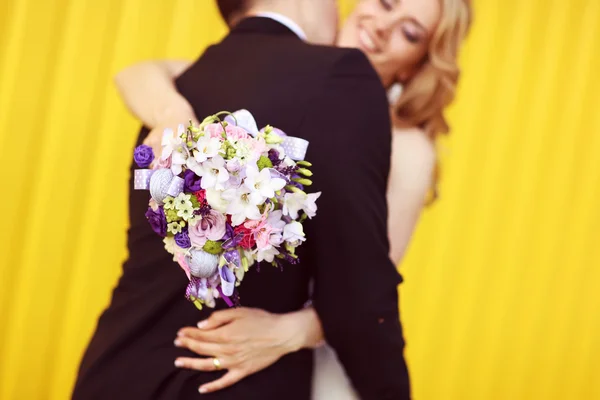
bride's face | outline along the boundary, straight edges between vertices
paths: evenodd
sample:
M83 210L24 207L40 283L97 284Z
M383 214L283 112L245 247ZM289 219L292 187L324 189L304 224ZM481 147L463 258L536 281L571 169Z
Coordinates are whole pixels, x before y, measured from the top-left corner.
M338 45L344 47L353 47L361 49L368 57L386 86L396 81L406 81L415 73L427 53L430 39L438 24L441 17L441 8L439 0L361 0L343 25L338 37Z

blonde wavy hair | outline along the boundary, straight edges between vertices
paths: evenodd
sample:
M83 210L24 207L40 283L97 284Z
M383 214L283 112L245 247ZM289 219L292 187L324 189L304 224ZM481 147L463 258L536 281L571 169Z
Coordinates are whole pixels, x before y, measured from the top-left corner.
M460 75L460 69L458 65L458 55L460 47L470 28L472 21L471 0L440 0L442 8L442 18L435 31L430 42L428 53L417 72L405 86L403 91L397 102L392 105L392 116L407 125L421 127L433 142L439 134L446 134L451 130L444 115L445 108L452 103L455 97L456 88ZM425 205L432 205L439 196L440 166L437 161L432 178L432 186L425 199Z
M392 107L393 115L404 123L422 128L430 138L435 139L438 134L444 134L449 132L450 128L444 116L444 109L454 100L456 88L460 74L457 60L460 47L470 27L472 19L471 0L440 0L442 8L442 15L441 20L432 36L429 47L428 53L417 72L405 85L402 94L398 100Z

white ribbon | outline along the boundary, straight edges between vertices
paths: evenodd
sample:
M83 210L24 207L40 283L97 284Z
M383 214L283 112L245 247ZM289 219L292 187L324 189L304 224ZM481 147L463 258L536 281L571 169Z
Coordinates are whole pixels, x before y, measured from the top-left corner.
M304 139L287 135L279 129L276 129L277 133L282 134L284 140L281 145L287 156L296 161L304 160L308 148L309 142ZM225 119L226 122L236 125L244 129L253 136L256 136L259 132L257 124L252 114L247 109L242 109L232 113L233 117L229 114Z

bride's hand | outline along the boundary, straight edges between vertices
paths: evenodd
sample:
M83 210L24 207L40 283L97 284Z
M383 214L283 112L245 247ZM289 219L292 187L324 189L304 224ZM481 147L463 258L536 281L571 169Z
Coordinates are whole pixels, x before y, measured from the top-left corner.
M151 146L157 161L160 158L162 153L162 144L163 132L167 129L172 129L174 136L177 132L178 126L182 123L186 128L191 120L196 125L198 125L197 119L193 113L180 112L178 116L173 116L165 120L160 122L150 130L146 138L144 139L143 144Z
M323 339L319 320L312 308L282 315L269 313L263 310L246 308L237 308L214 312L207 320L198 324L199 328L185 328L179 331L176 341L176 345L211 358L178 358L175 363L176 367L193 369L201 371L214 371L216 368L213 362L214 358L218 359L222 368L228 370L224 376L217 380L204 385L199 389L203 393L213 392L232 385L246 377L273 364L284 355L306 347L314 347Z

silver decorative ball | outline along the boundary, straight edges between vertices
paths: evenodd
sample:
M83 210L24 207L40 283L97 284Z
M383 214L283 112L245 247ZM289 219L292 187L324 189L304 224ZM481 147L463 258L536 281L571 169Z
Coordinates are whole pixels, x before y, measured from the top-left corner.
M170 169L157 169L152 175L150 179L150 192L151 196L157 203L161 204L168 195L168 190L172 180L173 180L174 176Z
M202 250L192 250L189 255L186 256L186 260L190 268L190 273L194 276L200 278L208 278L214 275L218 268L219 256L208 253Z

